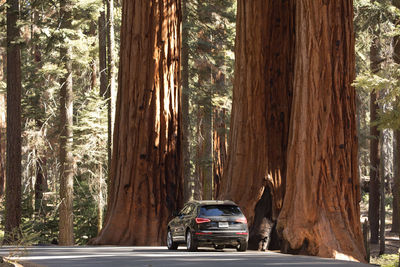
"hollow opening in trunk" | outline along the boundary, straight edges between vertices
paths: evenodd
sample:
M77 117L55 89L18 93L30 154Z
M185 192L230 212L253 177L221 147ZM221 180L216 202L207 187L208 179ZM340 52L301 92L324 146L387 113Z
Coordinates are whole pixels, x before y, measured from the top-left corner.
M255 209L255 215L253 224L250 226L249 241L249 249L265 251L266 250L276 250L280 249L280 241L276 229L276 221L272 217L272 204L273 206L271 191L269 187L265 186L263 194L261 198L257 203Z

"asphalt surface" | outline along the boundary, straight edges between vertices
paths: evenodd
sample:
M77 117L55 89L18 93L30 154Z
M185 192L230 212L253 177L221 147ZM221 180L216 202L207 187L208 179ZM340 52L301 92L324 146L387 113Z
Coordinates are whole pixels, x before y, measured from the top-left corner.
M94 266L98 267L109 266L138 266L153 267L158 266L162 267L179 266L195 266L208 267L215 266L222 267L245 266L372 266L365 264L314 257L289 255L271 252L260 252L254 251L238 252L234 249L217 250L206 248L200 248L198 252L187 252L183 247L175 251L168 251L166 247L125 247L109 246L93 247L89 246L85 247L75 247L40 246L20 248L12 247L0 247L0 256L19 262L23 265L30 266L25 263L33 263L38 265L52 267L75 266Z

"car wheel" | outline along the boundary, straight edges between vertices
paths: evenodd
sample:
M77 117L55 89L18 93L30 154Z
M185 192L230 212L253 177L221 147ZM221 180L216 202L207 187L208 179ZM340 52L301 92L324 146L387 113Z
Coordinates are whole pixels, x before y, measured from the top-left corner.
M247 250L248 244L246 241L242 241L237 247L237 249L236 247L237 251L243 252Z
M190 230L187 230L186 235L186 240L187 250L190 251L196 251L197 249L197 244L195 240L194 241L193 236Z
M173 242L172 234L170 230L171 229L168 229L167 236L167 246L169 250L176 250L178 246L179 245L175 242Z

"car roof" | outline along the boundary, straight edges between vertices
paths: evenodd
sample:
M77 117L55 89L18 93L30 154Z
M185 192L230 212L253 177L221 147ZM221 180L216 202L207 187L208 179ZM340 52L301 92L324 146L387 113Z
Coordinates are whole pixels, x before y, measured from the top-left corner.
M190 201L187 203L192 203L200 206L205 205L233 205L237 206L237 204L232 201L228 200L192 200L194 201Z

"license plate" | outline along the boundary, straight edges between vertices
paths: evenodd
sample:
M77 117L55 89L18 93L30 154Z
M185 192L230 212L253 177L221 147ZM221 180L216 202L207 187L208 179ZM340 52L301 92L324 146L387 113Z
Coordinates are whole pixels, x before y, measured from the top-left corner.
M218 225L219 228L228 228L229 227L228 222L219 222Z

